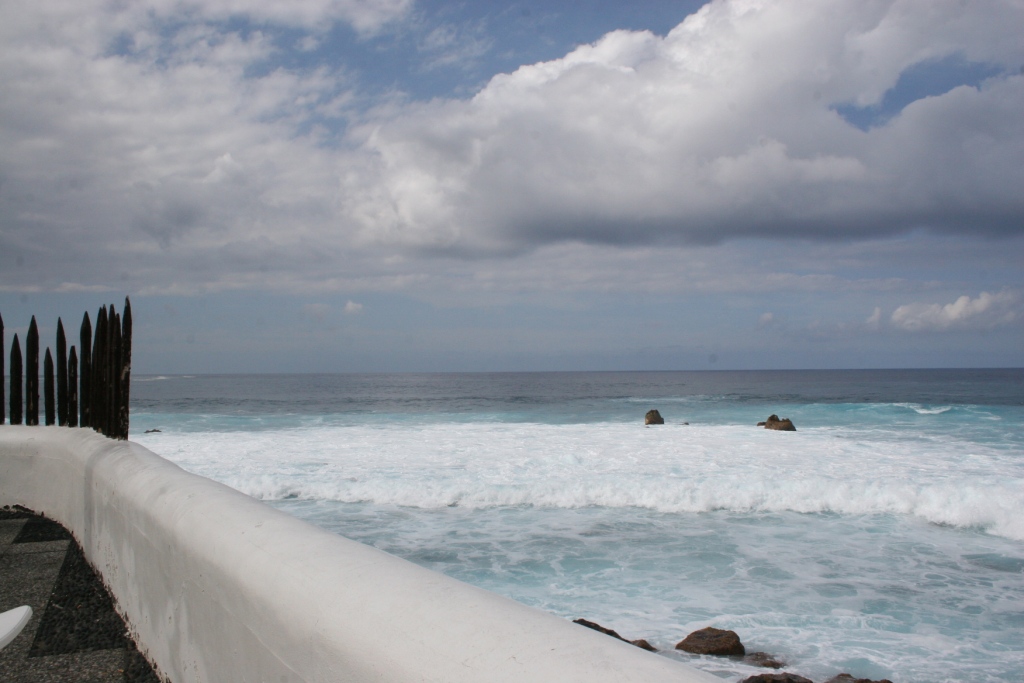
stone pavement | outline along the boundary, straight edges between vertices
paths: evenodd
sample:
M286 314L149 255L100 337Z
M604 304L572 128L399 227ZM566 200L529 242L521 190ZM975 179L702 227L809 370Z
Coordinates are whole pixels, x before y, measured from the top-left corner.
M18 637L0 652L0 680L4 683L158 683L159 679L129 637L124 622L114 609L112 600L96 574L86 562L79 546L62 526L23 509L0 507L0 612L27 604L33 609L32 618Z

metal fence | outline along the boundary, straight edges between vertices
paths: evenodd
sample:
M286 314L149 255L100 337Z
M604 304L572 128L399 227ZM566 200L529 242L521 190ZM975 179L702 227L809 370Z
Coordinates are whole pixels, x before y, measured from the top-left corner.
M126 298L122 314L118 314L113 304L99 308L94 330L88 312L84 314L80 330L80 345L68 347L62 319L58 319L55 345L56 359L48 346L45 351L43 366L43 424L73 427L89 427L111 438L128 439L131 358L132 346L132 319L130 301ZM40 425L39 350L39 332L34 315L26 333L24 359L18 335L14 335L10 352L9 424ZM0 426L6 422L3 379L6 353L3 319L0 315Z

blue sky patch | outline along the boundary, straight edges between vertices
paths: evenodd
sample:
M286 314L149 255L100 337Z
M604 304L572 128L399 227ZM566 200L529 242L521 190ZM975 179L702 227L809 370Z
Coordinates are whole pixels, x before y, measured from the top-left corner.
M1004 69L998 65L968 61L958 54L935 60L924 61L913 65L904 70L895 86L886 92L879 103L865 107L849 104L837 105L835 109L845 121L864 131L884 125L901 112L907 105L924 98L942 95L962 85L978 88L985 80L1004 73Z

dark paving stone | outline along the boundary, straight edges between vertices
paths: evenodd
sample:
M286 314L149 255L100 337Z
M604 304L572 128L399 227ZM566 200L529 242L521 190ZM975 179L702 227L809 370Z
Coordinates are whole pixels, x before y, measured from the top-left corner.
M0 653L0 683L159 683L160 679L129 637L124 623L113 607L113 602L95 571L88 564L80 548L67 531L50 520L32 516L28 510L0 509L0 611L28 603L34 612L25 630ZM72 540L52 540L56 535ZM25 532L31 522L35 528Z
M25 524L25 520L19 519L0 519L0 555L4 554L13 540L20 532L21 527Z
M77 544L70 544L28 656L35 657L92 650L125 649L129 643L124 623L114 609L112 601L95 571L89 566Z
M51 541L17 544L9 544L4 554L9 555L19 555L60 552L61 563L68 546L69 540L58 540L56 541Z
M67 541L57 552L23 554L7 553L0 557L0 610L5 611L27 603L34 611L33 620L41 616L57 577L66 552Z
M60 540L71 540L71 535L63 526L49 519L34 517L26 521L17 537L13 540L13 544L44 542Z
M125 677L123 666L125 652L116 650L105 650L23 660L21 667L8 678L4 678L4 683L124 683Z
M125 651L124 668L124 681L127 683L160 683L160 680L145 657L138 651L134 643L130 642L130 647Z
M13 519L24 519L31 518L36 516L34 512L19 505L9 506L4 505L0 510L0 520Z

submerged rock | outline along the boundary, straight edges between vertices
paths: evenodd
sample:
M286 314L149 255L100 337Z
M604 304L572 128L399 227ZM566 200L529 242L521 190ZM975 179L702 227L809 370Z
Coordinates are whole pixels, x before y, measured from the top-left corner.
M585 619L580 618L574 620L573 623L582 625L633 645L652 652L657 652L657 649L652 646L648 641L641 639L629 641L624 638L615 631L604 627L594 622L589 621Z
M627 641L636 646L651 652L658 652L658 650L647 641L644 639L636 639L638 640Z
M784 667L785 663L764 652L754 652L746 655L743 661L753 665L768 668L778 669Z
M604 627L594 622L581 618L573 620L572 622L600 632L621 640L625 640L616 631Z
M830 679L825 683L893 683L888 679L881 679L880 681L864 678L855 678L851 675L846 673L842 673Z
M773 414L764 422L759 422L756 426L762 426L766 429L785 431L797 431L792 421L788 418L780 419L777 415Z
M694 654L727 656L744 655L745 649L738 636L734 631L718 629L713 627L706 627L690 634L676 645L675 649L682 650Z
M664 424L664 420L659 411L657 410L649 410L645 416L645 425L660 425Z
M740 683L813 683L811 680L795 674L785 672L774 674L758 674L745 679Z

